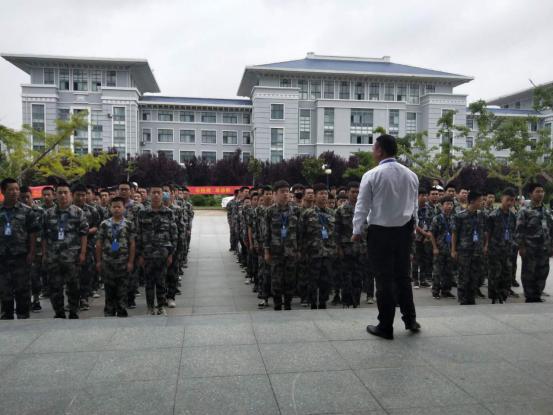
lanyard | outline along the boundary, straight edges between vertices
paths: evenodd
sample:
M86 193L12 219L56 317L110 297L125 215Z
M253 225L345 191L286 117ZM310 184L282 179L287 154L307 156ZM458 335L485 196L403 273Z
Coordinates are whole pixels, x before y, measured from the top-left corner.
M58 228L60 231L64 231L67 223L68 213L66 212L62 212L58 219Z
M112 232L112 240L118 241L120 233L125 223L125 219L123 218L121 222L118 224L114 222L112 218L109 219L110 223Z
M284 213L281 213L280 216L281 222L281 226L282 228L286 228L288 225L289 219L288 212Z
M318 214L318 218L320 223L322 227L327 227L328 223L328 219L324 214L319 212Z
M15 208L9 208L11 209L5 208L5 215L7 223L8 224L11 226L11 222L13 218L13 209Z

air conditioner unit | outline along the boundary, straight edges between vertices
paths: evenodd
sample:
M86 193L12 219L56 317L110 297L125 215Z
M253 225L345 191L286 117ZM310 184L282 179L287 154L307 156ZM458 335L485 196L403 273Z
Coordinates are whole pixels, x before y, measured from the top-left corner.
M145 141L141 141L140 144L140 146L145 146L146 144L146 142Z

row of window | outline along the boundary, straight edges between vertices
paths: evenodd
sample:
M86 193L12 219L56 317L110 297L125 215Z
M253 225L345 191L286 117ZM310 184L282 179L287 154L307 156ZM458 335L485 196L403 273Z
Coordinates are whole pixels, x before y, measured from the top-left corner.
M43 68L43 84L50 85L56 85L56 74L57 72L58 88L61 90L88 91L100 91L102 86L113 87L117 87L117 71L110 70L108 71L99 70L77 69L62 68L58 69L52 68Z
M179 162L182 164L192 160L197 157L196 152L192 151L185 151L181 150L179 153ZM202 151L200 154L200 158L205 161L209 163L215 163L217 159L217 151ZM164 157L171 160L174 160L174 150L158 150L156 154L160 157ZM243 162L247 163L251 157L251 153L247 152L242 152L241 155ZM229 159L235 157L235 152L222 152L223 159ZM142 153L145 154L152 154L151 150L143 150Z
M159 128L157 131L157 143L174 143L174 130L170 129ZM196 130L179 130L179 142L183 144L196 144ZM201 138L201 144L217 144L217 131L213 130L203 130L200 132ZM238 131L222 131L222 143L225 145L238 145ZM142 142L147 143L152 143L152 129L148 128L142 128ZM252 139L251 132L247 131L242 131L242 145L252 145Z
M470 115L467 115L466 120L466 127L471 130L475 130L474 121L474 116ZM528 127L529 131L533 132L537 132L539 127L537 121L530 121Z
M388 82L384 83L376 82L352 81L314 80L280 78L280 87L295 87L299 88L300 99L305 100L329 99L391 101L404 101L413 104L418 104L421 96L430 93L436 93L435 85L431 84L427 84L409 83L410 84Z
M157 121L172 122L185 122L192 123L196 122L207 123L217 123L217 112L201 112L198 117L194 111L183 111L161 110L157 110ZM222 113L222 123L231 124L237 124L241 122L243 124L250 124L251 118L249 113L237 114L239 113ZM142 110L142 121L152 121L152 111L148 110Z

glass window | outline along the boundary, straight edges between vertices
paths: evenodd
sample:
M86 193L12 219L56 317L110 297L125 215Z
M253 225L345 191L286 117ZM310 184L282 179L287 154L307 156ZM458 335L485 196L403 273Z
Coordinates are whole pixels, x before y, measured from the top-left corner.
M52 68L45 68L44 71L44 84L54 85L55 84L55 80L54 69Z
M73 137L74 149L75 154L88 154L88 127L80 128L75 130ZM80 115L85 118L83 119L88 121L88 110L84 109L75 109L72 113Z
M334 99L334 81L330 81L326 80L328 81L324 81L324 98L327 99Z
M334 143L334 108L324 108L324 143Z
M203 130L202 133L201 143L204 144L216 144L216 131L207 130Z
M351 127L373 127L373 109L351 109Z
M371 82L369 85L369 100L379 100L380 98L380 84L376 82Z
M44 105L34 104L32 106L32 129L38 132L43 132L45 129L45 124ZM32 142L33 150L38 151L45 151L45 142L44 138L39 134L37 134L32 136Z
M364 100L365 98L364 83L362 82L356 82L355 87L355 99L358 100Z
M283 128L271 128L271 163L277 163L283 160Z
M116 87L116 71L107 71L106 76L106 83L107 87Z
M113 118L114 122L125 122L125 108L123 107L114 107L113 109L114 113L113 114Z
M291 85L290 79L288 78L281 78L280 81L280 87L287 88L289 88Z
M91 134L92 134L91 138L92 150L102 150L103 146L103 127L100 121L101 111L92 111L91 116Z
M397 109L390 109L389 112L388 127L390 135L391 134L397 134L399 130L399 110Z
M349 81L341 81L339 87L339 98L349 100L350 98L350 85Z
M360 145L365 144L365 145L369 144L373 144L373 137L372 133L370 134L351 134L350 137L350 143L352 144L356 144Z
M158 121L173 121L173 112L168 110L159 110L158 113Z
M161 143L169 143L173 142L173 130L169 129L159 129L157 130L158 134L158 142Z
M535 132L538 130L538 123L535 121L531 121L530 124L530 131Z
M243 124L250 124L251 122L251 117L250 113L244 113L243 116Z
M180 114L180 121L183 122L194 122L195 117L194 116L194 112L192 111L181 111Z
M284 104L271 104L271 119L274 120L283 120L284 118Z
M195 157L195 152L193 151L180 151L180 163L183 164L194 159Z
M238 122L238 115L234 113L224 113L223 116L223 123L237 124Z
M126 128L124 124L113 124L113 146L116 150L120 158L125 158L126 154Z
M69 120L70 116L70 109L66 109L60 108L62 109L58 109L58 119L65 121Z
M299 116L299 144L311 144L311 137L310 133L311 127L311 111L308 109L300 109Z
M207 162L211 164L215 163L216 161L216 152L208 151L203 151L202 154L202 159Z
M469 148L473 148L473 137L467 137L466 140L466 147Z
M308 99L308 84L307 80L298 80L299 95L300 97L298 98L304 100Z
M394 101L395 95L395 84L393 83L388 83L386 84L385 85L385 95L384 99L387 101Z
M411 112L407 112L406 115L406 133L410 133L412 134L417 132L417 113Z
M223 144L230 145L237 145L237 132L235 131L223 131Z
M73 72L73 90L78 91L87 91L88 89L88 72L85 70L78 69L74 69Z
M233 158L235 154L235 152L223 152L223 160L229 160Z
M173 151L171 150L158 150L158 157L163 158L165 158L169 160L173 160Z
M420 89L418 84L410 84L409 87L409 97L408 102L411 104L417 104L419 103Z
M90 72L91 82L91 90L94 91L100 91L102 86L102 71L98 70L93 70Z
M242 155L242 159L243 163L248 163L251 157L251 153L247 152L243 152Z
M321 81L319 80L312 80L310 83L311 90L310 99L320 99L321 95Z
M142 131L142 141L146 143L150 143L151 141L151 129L149 128L143 128Z
M435 85L431 84L426 84L425 87L425 93L427 94L431 93L435 93Z
M474 120L473 116L467 115L466 120L466 127L472 130L473 128L474 130Z
M62 90L69 90L70 81L69 70L70 69L60 69L59 72L59 89Z
M216 113L212 112L203 112L201 115L201 122L204 123L216 123Z
M143 110L142 113L142 119L143 121L147 121L151 120L151 111L147 110Z
M396 101L406 101L407 99L407 86L403 84L398 84L397 87L397 96Z
M243 145L250 145L252 144L251 137L251 133L249 132L243 132Z
M180 130L180 142L186 144L194 144L195 142L195 131L193 130Z

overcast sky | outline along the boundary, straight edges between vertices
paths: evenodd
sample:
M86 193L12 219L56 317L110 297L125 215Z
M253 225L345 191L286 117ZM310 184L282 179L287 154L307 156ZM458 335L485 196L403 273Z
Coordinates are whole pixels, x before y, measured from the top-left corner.
M0 0L0 52L108 57L147 58L153 70L163 95L234 98L245 66L303 58L309 50L320 54L374 57L390 55L394 62L474 76L476 80L455 89L457 93L468 94L471 101L481 98L487 99L531 86L528 79L538 83L553 81L553 2L548 0L455 1L443 0L398 1L348 0L213 1L209 0L186 1L140 0L48 1ZM20 84L29 82L28 75L1 58L0 63L0 123L15 128L21 127Z

